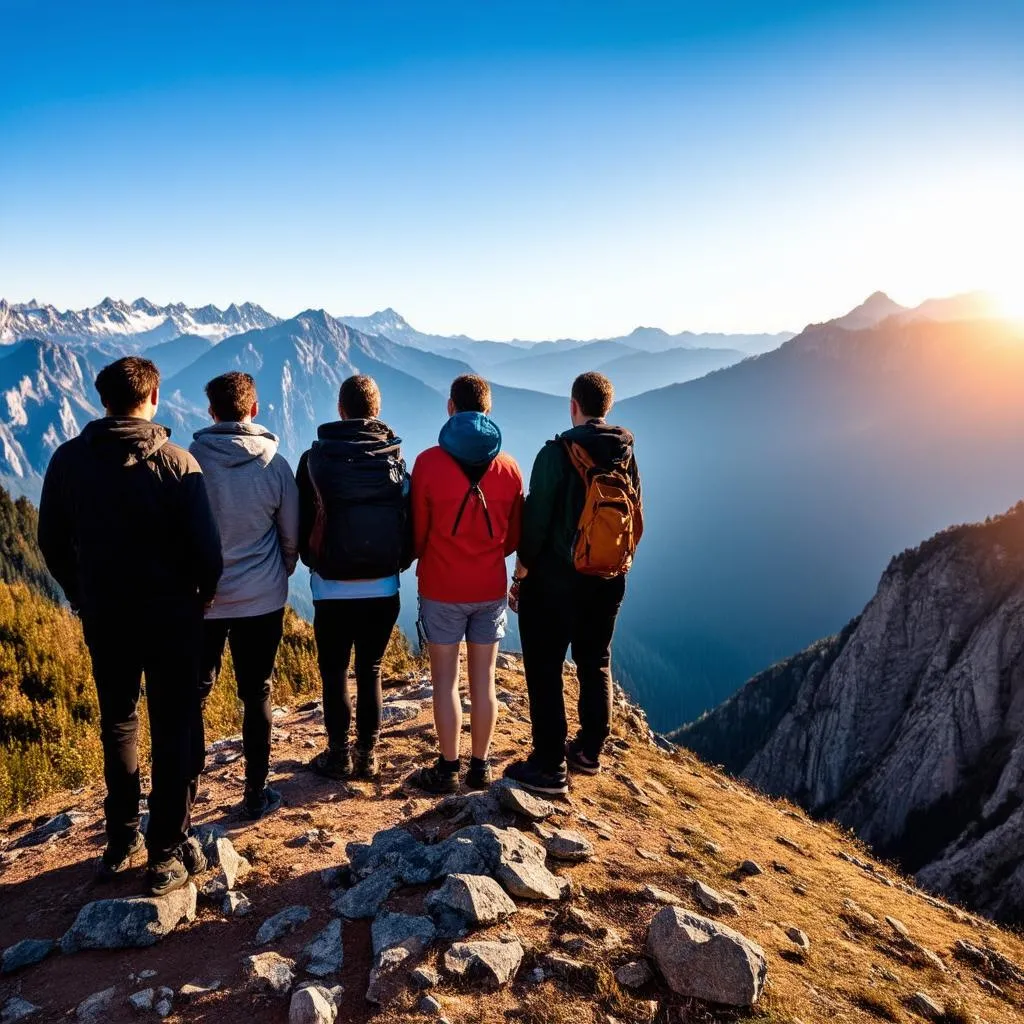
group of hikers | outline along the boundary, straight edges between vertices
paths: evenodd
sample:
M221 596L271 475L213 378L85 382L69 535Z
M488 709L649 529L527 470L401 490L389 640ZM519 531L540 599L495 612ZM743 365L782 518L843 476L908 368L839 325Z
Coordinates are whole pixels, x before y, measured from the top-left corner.
M188 452L169 441L170 429L155 423L161 375L151 360L131 355L102 368L95 382L105 413L55 451L45 477L39 513L39 543L50 571L81 619L97 689L104 760L106 840L99 876L109 879L127 870L144 847L148 853L147 892L170 893L207 866L201 846L190 833L191 815L205 761L204 707L229 646L243 714L244 794L240 813L253 821L280 807L282 796L269 785L273 675L291 577L300 559L309 567L326 742L309 767L330 780L377 777L382 661L400 611L399 574L417 561L420 641L428 648L439 756L410 775L407 784L437 795L491 784L490 748L498 714L494 671L510 608L518 613L532 728L532 752L505 768L505 776L536 792L558 795L568 792L568 771L599 773L612 710L611 641L627 575L643 526L640 482L630 432L606 422L613 400L612 383L594 371L577 377L570 396L571 429L544 445L536 459L526 496L520 469L503 448L487 381L474 374L453 381L438 444L419 455L408 475L399 438L381 418L381 393L372 377L355 375L340 384L337 421L323 424L293 475L274 434L258 424L259 404L254 378L233 370L206 385L212 425L197 431ZM141 835L137 710L144 676L151 735L151 777L146 834ZM460 781L461 703L459 683L461 641L466 641L472 756ZM562 671L570 648L579 679L579 732L569 740ZM355 720L347 681L354 652ZM518 555L509 587L507 558Z

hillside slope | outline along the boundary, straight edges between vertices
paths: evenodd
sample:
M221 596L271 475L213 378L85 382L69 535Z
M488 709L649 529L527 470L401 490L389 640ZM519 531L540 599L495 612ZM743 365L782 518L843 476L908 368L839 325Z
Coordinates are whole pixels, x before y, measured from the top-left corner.
M1002 517L941 532L923 545L892 560L864 613L840 634L759 675L715 711L676 733L672 738L738 774L763 791L792 798L812 812L835 819L915 873L922 884L997 917L1018 922L1024 914L1024 868L1020 856L1024 838L1024 506L1019 505Z
M365 1000L373 959L369 919L344 920L340 940L326 943L343 962L323 983L335 985L339 1021L404 1021L418 1008L467 1024L580 1024L760 1020L774 1024L866 1024L880 1019L913 1024L921 992L943 1008L945 1024L1012 1024L1024 1005L1024 941L915 890L834 827L816 824L788 807L756 796L683 750L668 754L654 742L641 715L619 694L609 767L600 777L576 779L571 800L559 802L542 827L571 828L595 852L578 865L548 859L548 866L570 885L562 901L517 899L514 917L473 932L470 939L503 940L502 950L521 944L525 952L513 980L497 989L453 981L444 964L450 941L436 940L416 955L436 1006L411 984L406 964L387 976L380 1006ZM390 680L380 783L335 784L320 780L301 767L322 740L322 717L318 703L275 712L275 783L285 795L286 808L258 825L244 825L231 813L243 786L235 742L214 746L196 815L202 825L218 824L253 867L240 884L253 909L246 917L228 916L217 902L201 900L197 915L151 948L53 954L39 964L0 978L0 1007L16 997L41 1008L34 1020L58 1020L102 990L102 1018L112 1024L157 1018L131 1009L126 998L153 985L173 991L168 1020L225 1024L289 1020L289 999L256 991L245 981L243 959L268 950L296 961L297 979L308 959L302 951L335 917L331 901L352 908L352 871L367 858L365 843L384 829L400 825L415 838L434 845L486 809L480 799L439 804L401 787L410 769L434 751L429 693L416 675ZM137 892L138 872L107 888L94 883L95 861L101 849L101 793L94 787L38 804L30 818L4 822L0 875L0 930L4 943L61 937L86 902ZM645 981L644 942L650 920L665 911L659 900L714 918L757 943L767 961L767 982L757 1006L744 1010L710 1006L672 993L658 977ZM525 688L514 658L499 673L500 714L495 753L498 764L521 754L528 736ZM288 907L302 907L295 932L258 946L256 934L268 917ZM31 827L62 810L74 811L69 828L40 845L23 845ZM424 885L400 887L384 906L410 914L422 914ZM360 885L410 865L396 852ZM529 845L530 822L510 814L500 820ZM710 911L700 881L726 897L717 912ZM411 920L377 916L408 930Z

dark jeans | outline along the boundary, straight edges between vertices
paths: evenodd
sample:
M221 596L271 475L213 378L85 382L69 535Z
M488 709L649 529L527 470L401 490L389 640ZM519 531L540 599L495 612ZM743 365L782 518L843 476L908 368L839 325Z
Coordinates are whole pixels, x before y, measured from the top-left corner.
M611 646L616 619L625 591L625 577L608 580L579 576L567 581L553 581L531 574L521 583L519 609L520 634L530 706L533 740L533 759L542 770L552 771L562 766L568 730L563 689L563 668L567 651L571 648L579 683L578 711L580 726L579 737L584 755L597 759L610 732L612 697Z
M200 690L204 701L215 684L221 668L225 642L229 645L236 679L237 695L243 706L242 736L247 786L263 791L269 771L272 733L272 681L276 657L283 633L284 608L259 616L217 619L206 619L203 625L203 636ZM200 714L199 726L194 732L193 771L197 781L205 760L205 738Z
M202 616L198 605L194 612L185 610L179 615L160 615L145 621L124 616L89 615L82 623L91 656L98 697L107 795L104 805L108 843L116 845L130 841L139 824L140 776L138 758L138 706L143 675L150 723L151 745L151 783L146 841L151 862L166 859L184 840L191 823L190 763L191 733L198 697L199 663Z
M315 602L314 627L323 692L324 717L329 747L339 749L348 747L352 710L347 681L350 661L354 647L357 697L356 714L356 745L362 749L372 749L379 735L381 714L381 663L400 610L400 599L397 594L391 597L378 598L322 600Z

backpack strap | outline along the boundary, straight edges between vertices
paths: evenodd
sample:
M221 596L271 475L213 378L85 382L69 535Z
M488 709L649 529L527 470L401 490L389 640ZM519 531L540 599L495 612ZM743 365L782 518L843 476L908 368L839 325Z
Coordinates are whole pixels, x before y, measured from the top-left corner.
M589 481L589 476L596 464L587 451L580 445L574 441L564 440L562 444L571 462L583 480L586 485Z
M451 533L452 537L456 535L464 513L470 498L474 496L479 500L484 516L490 539L494 539L494 531L485 496L480 485L481 480L490 467L491 463L471 465L451 456L466 477L470 485L463 498L456 516Z

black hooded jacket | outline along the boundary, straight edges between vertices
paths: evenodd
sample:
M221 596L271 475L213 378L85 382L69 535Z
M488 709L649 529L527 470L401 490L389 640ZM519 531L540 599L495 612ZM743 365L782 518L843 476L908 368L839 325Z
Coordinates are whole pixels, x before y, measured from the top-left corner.
M320 425L317 440L301 457L296 472L300 506L299 545L301 561L326 580L374 579L393 575L411 565L413 550L409 479L401 452L401 439L380 419L348 419Z
M633 453L634 439L629 430L599 421L592 421L567 431L547 443L537 456L531 474L529 492L524 504L521 541L517 552L520 560L530 573L565 579L575 577L572 549L585 498L584 483L566 453L565 442L572 441L584 448L597 465L607 468L622 464L633 478L637 494L641 494L640 476Z
M71 603L83 616L194 612L213 599L223 567L220 539L199 465L187 451L169 442L169 429L143 419L109 417L89 422L80 435L57 448L45 474L39 514L39 544L49 569Z

